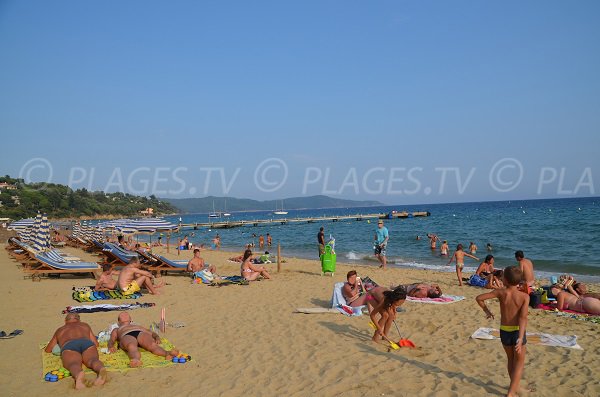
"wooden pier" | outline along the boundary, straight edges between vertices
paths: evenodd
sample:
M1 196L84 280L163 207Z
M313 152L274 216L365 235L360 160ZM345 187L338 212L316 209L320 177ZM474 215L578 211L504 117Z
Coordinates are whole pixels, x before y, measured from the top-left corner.
M362 214L314 217L282 218L261 219L249 220L236 220L204 222L185 224L180 224L180 230L190 229L195 230L202 228L219 229L225 229L238 227L251 226L273 225L282 224L280 225L326 222L351 221L361 221L375 219L394 219L430 216L430 212L426 211L416 212L411 213L405 211L400 212L369 214Z

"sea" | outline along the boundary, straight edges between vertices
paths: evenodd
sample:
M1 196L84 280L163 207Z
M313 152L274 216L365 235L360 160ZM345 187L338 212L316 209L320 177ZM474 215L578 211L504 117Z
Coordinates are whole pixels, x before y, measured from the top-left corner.
M234 212L231 217L216 220L288 219L342 215L355 215L379 213L427 211L431 216L384 220L390 236L387 252L389 266L401 268L417 268L448 272L454 272L454 264L446 266L449 257L440 257L441 240L436 251L430 249L427 234L434 233L442 240L448 240L451 255L458 243L462 243L466 251L471 241L478 246L477 256L482 259L488 254L494 255L496 269L515 264L514 254L516 250L523 250L526 257L533 261L537 277L543 278L564 273L578 275L582 281L600 282L600 197L484 202L371 207L293 210L286 215L274 215L272 211ZM328 221L309 223L274 224L221 229L200 228L181 230L171 239L186 236L195 244L204 244L209 248L216 233L220 235L223 249L242 252L246 244L253 244L258 253L258 236L269 233L273 239L273 246L264 248L275 254L277 243L281 246L282 256L307 258L318 261L317 235L320 227L324 227L326 240L334 237L337 261L342 263L379 266L373 254L373 240L377 223L376 219L359 221L353 220ZM190 224L208 222L208 213L170 216L165 218L174 223ZM466 258L464 272L474 272L480 262ZM486 247L488 243L493 247L490 252Z

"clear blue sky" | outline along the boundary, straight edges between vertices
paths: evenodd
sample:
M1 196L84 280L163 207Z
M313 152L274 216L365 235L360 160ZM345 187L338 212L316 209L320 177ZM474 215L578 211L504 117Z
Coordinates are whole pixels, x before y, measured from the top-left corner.
M4 1L0 1L0 173L35 181L48 180L47 170L35 166L35 160L52 168L51 181L94 190L128 190L138 194L178 197L214 195L267 199L323 193L353 199L371 199L389 203L421 203L599 195L600 185L600 2L596 1L380 1L236 1Z

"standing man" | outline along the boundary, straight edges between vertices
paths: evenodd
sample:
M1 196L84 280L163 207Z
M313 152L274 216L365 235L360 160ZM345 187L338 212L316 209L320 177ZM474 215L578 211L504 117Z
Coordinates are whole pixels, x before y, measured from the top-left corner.
M266 234L267 238L267 247L271 247L272 243L272 236L268 233Z
M387 261L386 258L386 247L389 240L389 236L388 229L384 226L384 222L380 219L378 222L378 227L375 233L375 239L374 254L380 262L381 264L379 267L385 270Z
M324 254L325 250L324 230L324 227L320 227L320 228L319 232L317 236L318 241L318 245L319 259Z

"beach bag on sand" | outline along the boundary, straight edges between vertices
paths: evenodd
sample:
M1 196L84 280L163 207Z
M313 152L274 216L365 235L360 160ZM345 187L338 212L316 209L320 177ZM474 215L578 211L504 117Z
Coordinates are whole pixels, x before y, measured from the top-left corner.
M213 281L215 277L214 276L210 271L206 270L201 270L203 271L195 272L194 274L194 278L198 278L201 279L204 284L209 284Z
M485 288L485 287L487 284L487 280L483 278L476 274L474 274L469 278L468 283L469 285L479 287Z
M542 304L542 296L544 292L543 290L536 290L530 294L530 300L529 304L532 308L536 308L538 305ZM546 299L547 301L547 296Z

